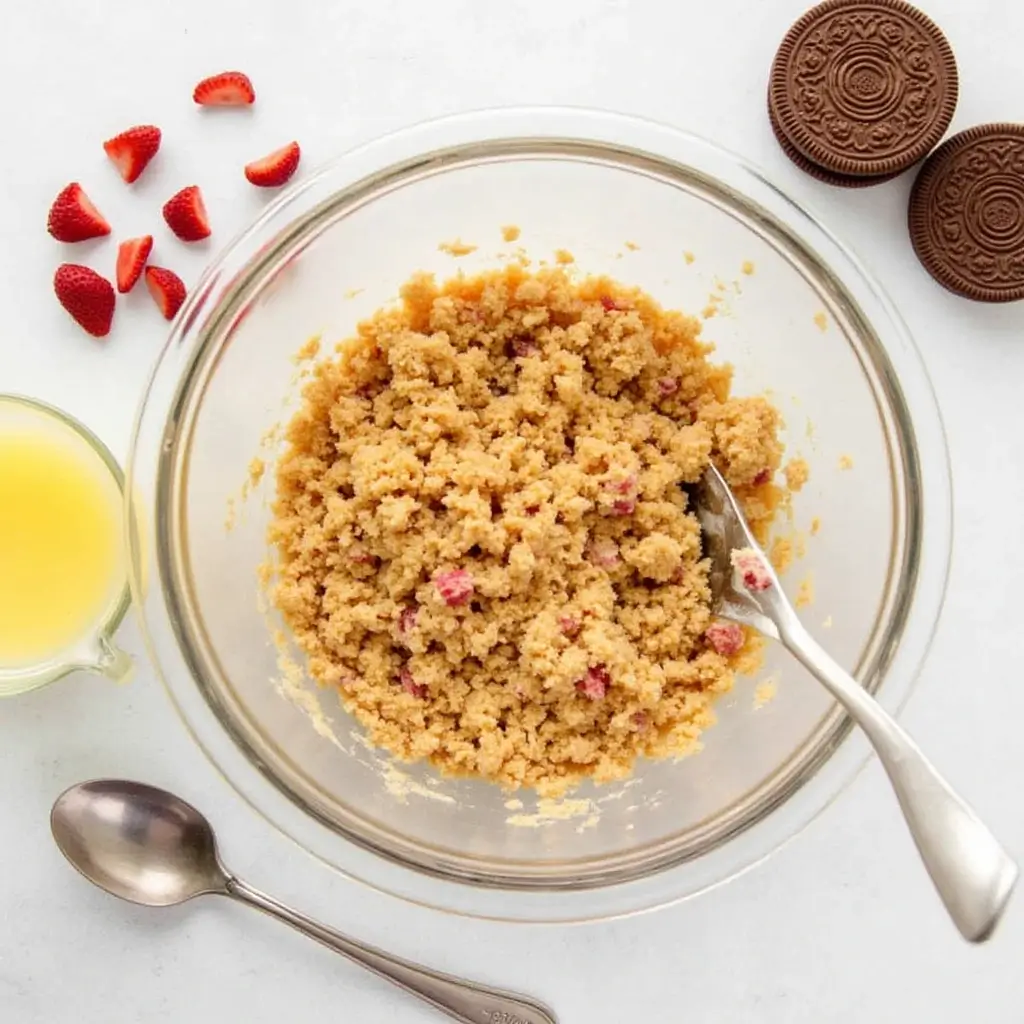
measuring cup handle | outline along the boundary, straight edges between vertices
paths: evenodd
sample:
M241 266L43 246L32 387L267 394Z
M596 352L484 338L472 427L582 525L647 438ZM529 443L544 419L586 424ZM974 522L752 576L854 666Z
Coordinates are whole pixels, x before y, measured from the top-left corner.
M129 654L117 647L107 638L101 637L98 642L98 648L96 660L93 667L99 673L116 682L121 683L128 682L134 672L135 663L133 659Z

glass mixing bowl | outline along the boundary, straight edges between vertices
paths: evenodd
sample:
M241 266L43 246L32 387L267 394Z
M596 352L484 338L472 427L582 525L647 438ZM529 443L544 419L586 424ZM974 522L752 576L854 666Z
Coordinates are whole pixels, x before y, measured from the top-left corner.
M821 643L893 712L904 703L930 641L943 600L951 538L950 480L942 425L922 363L893 305L859 262L815 220L748 164L710 143L665 126L597 112L535 109L476 113L418 126L351 151L283 194L211 266L179 315L146 392L131 450L129 493L140 496L142 529L152 539L133 558L150 583L134 590L153 658L192 735L235 788L275 825L325 862L379 889L451 911L503 919L546 921L595 919L649 908L696 893L752 865L801 829L834 798L864 762L868 749L821 687L779 649L770 647L761 680L739 680L698 754L677 762L641 762L629 782L583 789L553 804L476 781L441 779L430 766L396 764L367 746L332 692L319 690L281 660L256 576L269 555L265 538L274 473L246 481L251 459L274 460L278 431L299 401L301 372L292 357L310 335L341 341L415 270L451 273L495 266L518 244L537 260L566 247L585 272L603 272L652 292L664 305L699 312L719 297L704 333L736 367L736 393L769 392L785 414L788 452L806 458L812 475L781 527L806 554L785 577L794 594L813 583L814 601L802 613ZM456 239L479 247L458 261L437 246ZM501 224L523 230L515 246L502 241Z

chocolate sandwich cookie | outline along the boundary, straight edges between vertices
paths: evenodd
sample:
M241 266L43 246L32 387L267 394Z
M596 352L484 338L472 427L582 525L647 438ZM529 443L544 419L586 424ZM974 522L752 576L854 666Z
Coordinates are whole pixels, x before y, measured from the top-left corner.
M958 95L958 76L953 52L942 33L925 14L902 0L827 0L805 13L786 34L773 62L768 91L769 107L779 133L805 160L824 171L847 178L881 179L901 173L926 156L942 137L952 118Z
M909 201L908 220L912 244L923 265L936 280L953 293L981 302L1004 302L1024 299L1024 124L998 123L975 126L950 138L929 157L916 178Z

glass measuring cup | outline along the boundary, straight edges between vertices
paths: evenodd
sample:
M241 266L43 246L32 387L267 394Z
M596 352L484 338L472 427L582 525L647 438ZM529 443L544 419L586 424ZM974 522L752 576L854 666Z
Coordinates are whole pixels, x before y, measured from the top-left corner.
M0 697L27 692L79 670L97 672L119 682L128 679L134 666L130 656L116 647L112 639L129 606L127 547L124 541L124 477L118 462L100 439L81 423L49 404L20 395L0 394L0 445L8 445L13 453L5 464L12 474L7 482L11 489L4 498L4 480L0 477L0 499L13 503L18 500L16 471L32 461L31 446L36 445L39 455L53 458L53 465L74 466L83 488L96 487L93 498L109 507L109 515L116 517L112 530L117 534L99 597L91 603L74 635L65 635L57 645L31 656L8 659L0 648ZM5 510L0 507L0 524ZM68 500L74 499L69 487ZM23 443L24 451L16 450Z

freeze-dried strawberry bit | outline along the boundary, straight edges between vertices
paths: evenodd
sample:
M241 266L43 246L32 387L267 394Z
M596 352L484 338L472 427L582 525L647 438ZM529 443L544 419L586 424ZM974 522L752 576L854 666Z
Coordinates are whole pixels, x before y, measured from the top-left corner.
M610 569L618 566L621 562L618 545L609 538L592 538L587 547L587 558L591 563L600 568Z
M434 581L438 593L448 606L453 607L463 605L470 600L474 592L474 587L472 576L465 570L457 569L439 573L435 576Z
M349 549L349 559L356 564L369 565L377 563L377 557L370 552L362 543L356 542Z
M511 350L516 357L521 358L530 357L536 355L540 351L538 346L532 339L528 338L517 337L512 339L510 343Z
M426 684L416 682L411 672L407 667L403 667L400 672L399 679L401 687L405 692L418 699L425 699L428 695L428 688Z
M623 308L614 299L608 296L602 296L600 301L605 311L611 311L620 310Z
M636 474L630 474L605 481L603 485L604 489L621 495L632 495L636 490L638 481Z
M413 606L407 606L402 611L399 618L398 627L399 634L403 637L407 637L412 632L416 625L418 614L418 609Z
M594 701L603 699L611 682L611 678L605 666L599 665L589 668L584 678L576 681L576 690L589 699Z
M745 636L741 627L735 623L715 622L705 632L705 638L718 654L728 657L736 655L743 647L745 640Z
M559 628L563 634L570 639L574 639L579 633L582 627L581 622L573 616L565 615L558 618Z
M657 382L657 387L659 394L663 397L669 397L676 394L679 390L680 386L679 380L674 377L662 377Z
M767 483L771 480L772 474L771 470L767 468L760 470L751 483L755 486L761 486Z
M646 712L642 711L637 711L630 717L634 728L639 733L645 732L649 729L651 722L650 715Z
M612 503L611 510L611 515L622 517L631 515L635 512L636 506L636 501L631 498L619 498Z
M527 516L534 517L539 513L540 509L540 505L531 505L526 507L524 511Z
M749 590L757 592L768 590L772 585L772 580L766 565L761 556L752 548L734 549L731 554L731 561L734 568L740 575L744 586Z

